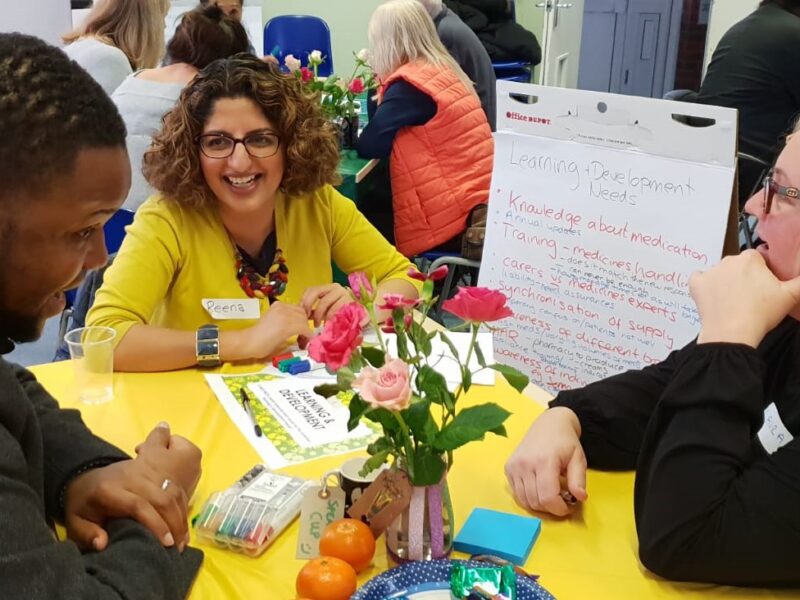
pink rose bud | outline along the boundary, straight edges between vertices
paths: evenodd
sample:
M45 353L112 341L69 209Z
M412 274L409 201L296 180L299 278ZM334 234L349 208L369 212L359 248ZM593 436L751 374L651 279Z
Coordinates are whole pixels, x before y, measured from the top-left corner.
M348 279L349 285L356 298L360 300L366 300L371 298L374 292L371 284L364 272L356 272L348 275Z
M447 265L442 265L427 275L428 279L435 281L441 280L441 279L445 278L449 270Z
M363 369L352 385L353 389L357 390L362 399L375 408L385 408L391 411L401 411L409 406L411 397L409 365L400 359L395 358L389 361L379 369L368 366Z
M490 322L499 320L513 315L511 309L506 305L507 297L501 292L482 287L460 287L456 295L443 303L442 308L465 321L474 322Z

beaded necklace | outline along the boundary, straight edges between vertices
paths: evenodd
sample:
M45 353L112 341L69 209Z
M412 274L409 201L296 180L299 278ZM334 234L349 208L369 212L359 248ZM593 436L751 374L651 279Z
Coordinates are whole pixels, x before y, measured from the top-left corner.
M262 299L266 298L271 305L285 290L288 280L289 270L280 248L276 249L273 262L269 268L266 277L261 275L250 262L243 255L234 243L236 258L235 256L236 276L242 288L249 297Z

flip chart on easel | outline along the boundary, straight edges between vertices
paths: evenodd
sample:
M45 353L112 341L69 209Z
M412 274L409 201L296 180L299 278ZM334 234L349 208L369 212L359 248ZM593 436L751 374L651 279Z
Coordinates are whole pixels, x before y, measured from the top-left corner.
M699 331L699 320L687 287L691 272L709 268L720 259L733 189L736 124L735 111L663 101L500 82L498 88L498 127L493 178L480 284L501 289L509 298L515 316L502 322L494 341L496 360L514 365L530 375L533 382L552 392L577 387L616 373L658 362L690 341ZM519 103L508 94L524 94L532 103ZM693 116L693 127L681 115Z

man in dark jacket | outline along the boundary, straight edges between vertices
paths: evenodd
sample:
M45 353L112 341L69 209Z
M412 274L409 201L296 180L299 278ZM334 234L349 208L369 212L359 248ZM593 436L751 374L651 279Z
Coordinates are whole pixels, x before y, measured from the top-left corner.
M497 62L508 61L523 61L535 66L541 62L541 49L536 36L515 21L510 0L445 0L445 4L464 21L467 26L475 32L483 44L492 60Z
M439 37L443 44L469 78L473 81L483 109L486 114L492 131L496 130L496 78L490 57L475 33L452 11L443 5L443 0L420 0L423 5L432 18Z
M180 599L187 595L203 556L187 546L187 501L200 475L200 452L192 443L171 434L166 423L156 427L140 445L136 459L91 434L75 410L63 410L29 372L0 358L0 565L0 597L12 599ZM125 146L125 127L114 105L92 78L60 51L35 38L18 34L0 34L0 272L0 355L13 349L13 341L32 341L40 335L44 321L64 308L64 291L79 284L87 270L101 266L106 259L102 225L122 204L130 184L130 167ZM58 543L52 528L53 521L64 523L69 540Z
M732 27L721 39L714 53L701 87L697 101L701 103L736 108L739 112L739 150L757 157L772 164L782 144L782 136L789 131L800 110L800 0L764 0L756 11ZM747 200L763 168L743 163L740 178L741 201Z

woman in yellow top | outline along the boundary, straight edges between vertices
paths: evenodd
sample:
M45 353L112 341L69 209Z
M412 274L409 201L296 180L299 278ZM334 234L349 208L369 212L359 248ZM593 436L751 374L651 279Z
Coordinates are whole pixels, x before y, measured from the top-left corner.
M116 330L115 369L129 371L154 371L269 357L279 351L294 336L310 337L309 319L318 325L351 300L347 289L332 282L331 260L346 272L363 271L377 282L377 293L396 293L416 299L419 289L406 274L411 266L331 184L337 182L338 140L335 130L322 115L317 98L308 95L301 82L244 53L209 65L185 88L175 108L165 115L162 128L144 159L144 173L151 185L161 192L141 205L87 317L87 325L106 325Z

